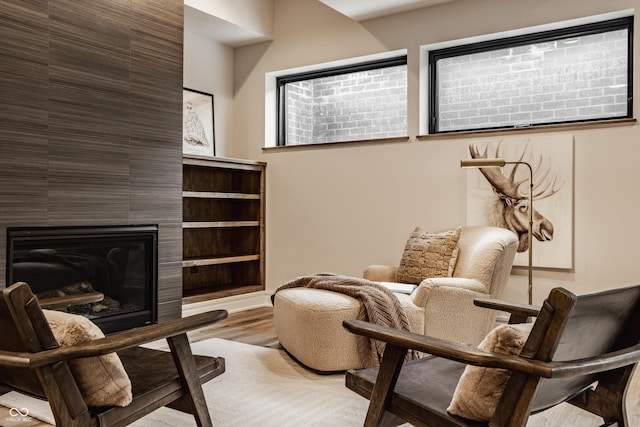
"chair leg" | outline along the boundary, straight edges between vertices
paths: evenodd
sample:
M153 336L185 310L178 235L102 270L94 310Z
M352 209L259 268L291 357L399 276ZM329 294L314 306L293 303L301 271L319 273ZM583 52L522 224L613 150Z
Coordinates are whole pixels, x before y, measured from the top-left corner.
M389 406L394 389L407 352L406 348L399 347L387 344L383 356L370 400L370 403L364 425L366 427L375 427L383 425L384 415L386 410Z
M568 401L569 403L601 417L604 421L603 426L628 427L629 425L626 409L626 400L627 392L635 367L635 366L621 368L608 372L607 375L600 379L596 387L588 389L582 394Z
M196 366L187 336L185 333L172 337L168 337L167 341L171 350L172 355L180 376L182 384L186 392L186 400L190 405L198 427L212 427L212 422L201 385Z

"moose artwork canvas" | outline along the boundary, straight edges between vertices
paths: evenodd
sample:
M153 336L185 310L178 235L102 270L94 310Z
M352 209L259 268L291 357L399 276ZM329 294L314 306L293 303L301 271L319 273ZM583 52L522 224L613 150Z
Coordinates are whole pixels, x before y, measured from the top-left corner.
M492 140L473 140L468 143L468 158L503 158L508 162L525 162L532 166L533 178L533 240L533 267L567 269L573 267L573 136L566 136L509 138ZM503 167L486 167L468 171L467 225L492 225L510 229L518 235L519 245L514 265L528 266L528 244L529 168L523 164L507 164Z

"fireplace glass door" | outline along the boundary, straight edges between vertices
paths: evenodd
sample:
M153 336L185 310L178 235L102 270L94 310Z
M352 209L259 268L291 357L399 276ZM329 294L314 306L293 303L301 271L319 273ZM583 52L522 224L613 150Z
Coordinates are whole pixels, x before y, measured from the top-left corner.
M98 302L67 307L67 311L85 316L93 321L107 334L156 322L157 288L157 226L153 225L138 226L8 228L7 284L22 281L28 283L34 293L40 298L69 295L88 292L101 292L105 297Z

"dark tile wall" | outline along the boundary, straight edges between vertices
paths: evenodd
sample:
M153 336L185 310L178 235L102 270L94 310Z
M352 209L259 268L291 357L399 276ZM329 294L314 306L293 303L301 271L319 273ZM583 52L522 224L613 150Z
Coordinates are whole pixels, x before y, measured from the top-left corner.
M181 205L182 168L181 123L182 106L183 2L174 0L0 0L0 281L5 278L6 227L17 226L101 225L154 223L159 225L159 320L180 316L181 311L182 210Z

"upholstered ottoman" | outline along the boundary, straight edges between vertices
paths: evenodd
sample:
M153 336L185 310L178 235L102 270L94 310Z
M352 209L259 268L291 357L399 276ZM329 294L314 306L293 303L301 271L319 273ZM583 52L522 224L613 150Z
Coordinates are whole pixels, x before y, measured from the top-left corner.
M276 293L274 303L274 321L277 335L282 346L297 360L311 369L322 372L338 371L363 368L358 352L358 340L363 338L348 331L341 326L344 319L358 319L362 304L356 299L337 292L308 288L293 288L282 290ZM423 310L415 305L409 295L397 294L408 316L411 330L422 334L424 327L424 317Z

